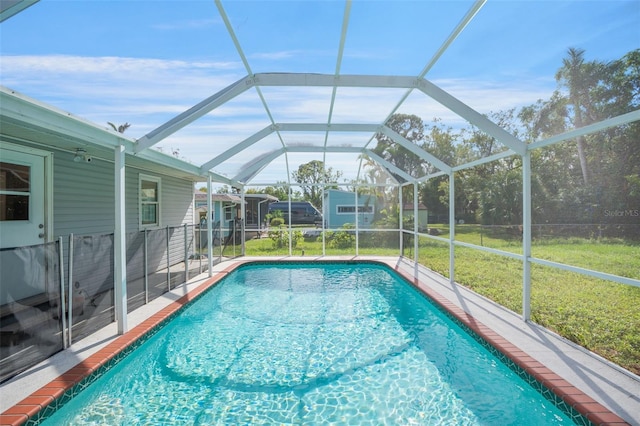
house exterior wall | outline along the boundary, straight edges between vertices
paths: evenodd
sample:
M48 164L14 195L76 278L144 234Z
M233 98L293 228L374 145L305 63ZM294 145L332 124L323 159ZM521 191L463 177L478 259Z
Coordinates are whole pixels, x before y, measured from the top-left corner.
M114 162L94 157L90 163L73 161L75 153L52 148L46 149L40 146L2 137L2 148L19 149L29 147L52 153L52 169L45 179L49 179L52 187L52 212L47 221L53 241L61 237L65 279L69 276L70 233L74 235L74 246L73 281L78 283L85 291L111 288L113 284L113 234L115 230L114 173ZM193 224L193 182L132 167L127 167L125 174L125 209L127 241L127 270L132 272L132 279L138 278L143 268L144 255L137 255L143 252L144 237L140 231L139 182L140 174L160 179L160 227L148 233L149 251L157 254L149 256L149 268L163 269L169 263L173 265L184 260L185 225ZM187 229L187 237L191 236L191 229ZM6 301L0 299L0 306ZM12 247L21 246L19 242ZM24 297L31 296L25 292Z
M356 221L355 210L355 194L351 192L335 190L329 190L325 192L324 213L323 215L326 223L326 227L332 229L339 228L348 223L355 225ZM370 227L374 217L375 202L367 195L358 195L358 210L367 209L371 209L371 211L363 212L358 213L358 224L359 228L366 228ZM341 212L341 207L354 209L352 212Z
M91 163L73 162L73 154L65 152L54 152L53 189L53 198L54 212L53 217L54 237L71 234L89 234L112 233L115 227L114 196L114 163L95 158ZM125 215L127 232L140 231L139 206L139 182L140 174L161 178L160 203L160 225L173 227L193 223L193 183L147 171L127 167L125 171Z
M93 258L99 253L104 253L108 258L112 249L110 239L102 236L113 233L115 228L114 183L114 163L94 157L91 163L73 161L74 153L54 150L53 173L53 238L63 237L64 258L67 262L69 243L67 236L72 233L77 237L75 250L82 250L84 245ZM158 255L149 257L150 268L163 268L167 263L167 237L172 242L178 239L184 241L184 229L173 229L181 225L193 223L193 183L145 170L127 167L125 171L125 214L127 238L134 244L143 237L136 236L136 231L140 231L139 204L139 184L140 174L160 178L160 229L152 230L153 235L149 234L148 239ZM112 265L108 262L75 263L76 282L82 277L108 276ZM134 256L135 247L128 244L128 269L132 271L142 271L143 256ZM181 244L169 244L169 264L175 264L184 260L184 251ZM173 228L166 231L167 226Z
M115 228L114 183L114 162L94 157L90 163L73 161L74 153L17 142L4 138L8 142L18 145L40 148L53 153L53 171L52 175L53 199L53 216L48 220L53 229L52 235L54 239L71 234L106 234L113 233ZM125 204L126 232L134 232L140 230L139 201L139 179L141 174L161 178L160 203L160 225L173 227L193 223L193 182L127 166L125 173Z

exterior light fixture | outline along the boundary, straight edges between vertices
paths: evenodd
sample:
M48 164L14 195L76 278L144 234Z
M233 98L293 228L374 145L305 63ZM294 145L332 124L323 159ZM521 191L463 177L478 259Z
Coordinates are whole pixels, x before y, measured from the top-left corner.
M89 163L92 161L92 157L87 153L85 149L81 148L77 148L76 151L75 155L73 159L74 162L84 162Z

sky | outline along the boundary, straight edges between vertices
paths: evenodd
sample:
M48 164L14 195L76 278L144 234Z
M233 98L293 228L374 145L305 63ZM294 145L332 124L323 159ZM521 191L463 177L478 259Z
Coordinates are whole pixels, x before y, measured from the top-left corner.
M136 140L206 98L251 73L276 72L418 76L475 2L467 0L415 1L356 0L351 3L343 55L338 56L346 6L345 1L251 1L223 0L220 4L241 49L241 56L215 1L152 0L42 0L0 24L0 84L100 125L131 123L126 135ZM538 1L488 0L424 77L483 114L525 106L550 97L557 86L554 76L570 46L585 50L585 60L612 61L640 47L640 0L552 0ZM155 145L165 152L179 151L180 157L199 166L274 122L297 123L382 123L393 112L416 114L428 123L437 117L445 125L456 128L467 125L462 119L420 92L411 92L402 105L398 105L408 91L396 89L339 88L332 108L332 88L301 87L251 89ZM325 133L286 132L271 135L213 170L233 178L254 159L286 144L325 144ZM287 173L322 154L279 156L254 182L285 181ZM357 155L331 155L333 170L342 170L345 179L355 178L359 168ZM362 146L371 140L371 133L331 133L326 144Z

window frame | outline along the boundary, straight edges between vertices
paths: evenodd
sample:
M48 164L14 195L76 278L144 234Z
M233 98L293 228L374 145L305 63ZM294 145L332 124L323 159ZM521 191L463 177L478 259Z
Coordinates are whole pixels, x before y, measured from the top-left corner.
M140 230L149 229L157 229L162 227L162 217L161 213L162 199L162 180L160 177L141 174L139 175L138 190L138 206L139 228ZM156 201L147 201L143 200L142 192L143 188L143 182L152 182L156 184ZM147 205L156 205L156 222L152 223L143 223L143 206Z
M356 211L356 206L354 205L340 204L342 205L336 205L336 215L354 215ZM371 205L358 205L357 208L358 214L374 214L374 207ZM347 209L350 211L343 211Z
M224 219L226 222L230 221L234 219L234 215L236 208L236 204L232 203L222 203L222 208L224 212Z

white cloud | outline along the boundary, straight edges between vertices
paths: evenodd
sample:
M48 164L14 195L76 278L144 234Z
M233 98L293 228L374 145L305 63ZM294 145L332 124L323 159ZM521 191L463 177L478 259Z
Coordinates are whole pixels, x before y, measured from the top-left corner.
M481 113L487 113L533 104L539 99L550 98L556 86L555 81L551 78L532 79L527 79L496 81L461 79L442 79L434 80L433 83Z
M163 71L173 72L183 70L233 70L241 67L241 62L219 62L167 60L148 58L133 58L109 56L103 57L93 57L66 55L46 55L42 56L30 55L21 55L17 56L2 56L2 67L3 73L51 73L56 74L60 73L75 74L101 74L121 77L130 73L137 74L147 72L157 73Z

